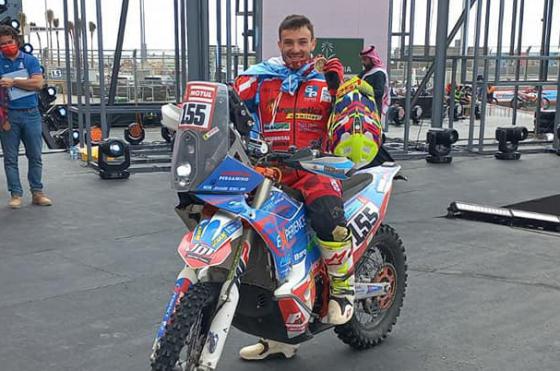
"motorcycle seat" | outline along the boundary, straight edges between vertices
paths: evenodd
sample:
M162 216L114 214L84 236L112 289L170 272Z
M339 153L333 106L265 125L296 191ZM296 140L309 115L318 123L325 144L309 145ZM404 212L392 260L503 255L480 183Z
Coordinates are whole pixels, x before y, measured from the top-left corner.
M373 175L366 173L361 173L363 174L358 174L351 177L345 180L341 181L342 185L343 197L342 197L344 202L348 201L348 200L361 191L372 182Z

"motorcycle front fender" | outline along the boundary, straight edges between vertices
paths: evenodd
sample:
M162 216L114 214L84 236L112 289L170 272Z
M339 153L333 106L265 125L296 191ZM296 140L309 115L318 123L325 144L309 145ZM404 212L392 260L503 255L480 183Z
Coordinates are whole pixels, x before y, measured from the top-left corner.
M243 230L243 225L239 219L226 212L218 211L213 216L208 219L202 220L194 230L185 234L178 248L178 253L184 261L187 266L194 269L201 269L207 267L219 265L225 261L232 252L232 242L241 237Z

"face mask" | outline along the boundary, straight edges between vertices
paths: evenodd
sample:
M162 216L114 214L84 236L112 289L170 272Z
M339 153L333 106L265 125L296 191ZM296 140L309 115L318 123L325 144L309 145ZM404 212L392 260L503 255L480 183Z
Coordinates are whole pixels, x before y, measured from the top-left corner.
M17 44L8 44L0 47L0 51L4 54L4 56L8 57L8 58L16 56L19 50Z

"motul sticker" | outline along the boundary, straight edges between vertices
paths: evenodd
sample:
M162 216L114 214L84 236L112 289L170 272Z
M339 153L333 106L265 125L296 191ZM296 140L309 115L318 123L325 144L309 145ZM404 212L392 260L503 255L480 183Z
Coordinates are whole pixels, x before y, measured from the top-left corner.
M184 104L182 108L182 113L179 127L184 128L201 129L205 130L210 128L217 95L217 87L214 85L195 82L197 83L188 83L184 97Z

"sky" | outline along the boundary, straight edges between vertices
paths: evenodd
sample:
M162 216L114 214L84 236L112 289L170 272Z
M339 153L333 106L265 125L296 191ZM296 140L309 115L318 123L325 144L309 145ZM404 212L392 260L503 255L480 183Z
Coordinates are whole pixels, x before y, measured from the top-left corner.
M173 0L145 0L146 26L146 43L149 49L174 49L173 9ZM118 0L102 0L103 37L104 49L115 49L122 1ZM124 49L140 48L140 27L139 0L129 0L128 19L124 41ZM27 16L28 22L34 22L40 25L45 25L45 0L23 0L23 10ZM46 9L52 9L56 17L60 18L62 25L63 15L63 0L46 0ZM92 21L97 24L96 15L96 0L86 0L86 17L88 22ZM68 0L70 21L74 20L73 6L74 0ZM95 49L97 49L97 34L94 38ZM37 40L32 37L32 43ZM61 34L61 43L63 38Z
M146 43L149 49L174 49L173 9L173 0L144 0L146 15ZM526 6L523 37L522 43L524 47L534 45L533 51L540 45L542 29L540 20L543 14L544 0L525 0ZM104 44L104 49L115 49L116 39L122 1L118 0L102 0L102 9ZM23 0L23 9L27 16L28 22L34 22L38 25L45 25L45 9L52 9L58 18L63 19L63 0ZM139 0L130 0L124 45L124 49L140 48L140 31ZM415 39L415 44L423 46L427 0L416 0ZM494 47L497 43L499 4L499 0L492 0L490 35L490 45ZM553 28L551 42L554 51L560 43L560 1L555 3ZM506 7L504 13L504 48L508 48L512 14L512 5L515 0L505 0ZM450 29L459 15L465 0L450 0ZM86 13L88 20L96 23L95 0L86 0ZM395 8L393 25L395 32L399 28L400 18L400 0L395 0ZM476 4L471 11L470 43L472 44L476 11ZM215 43L215 33L212 29L216 22L211 20L210 44ZM73 6L74 0L68 0L71 20L73 20ZM435 40L436 26L433 22L431 36L432 45ZM210 15L215 13L215 1L210 0ZM325 0L307 0L321 4ZM434 4L433 9L434 19L437 12ZM97 49L97 35L93 44ZM281 1L279 0L264 0L265 6L267 1ZM32 43L36 43L36 39L33 35ZM374 1L389 1L387 0L370 0ZM432 1L437 4L437 0Z
M545 0L525 0L525 5L522 40L523 49L529 46L533 46L532 52L540 48L542 33L542 24L541 19L543 15ZM414 39L416 45L424 45L424 40L426 20L427 0L416 0ZM500 5L500 0L491 0L489 31L489 47L496 47L498 40L498 25ZM503 33L503 46L505 50L509 50L513 11L514 0L504 0ZM551 35L551 48L556 50L560 43L560 2L556 0L553 12L553 26ZM448 32L452 29L460 15L467 0L450 0ZM469 40L469 45L474 45L474 34L476 19L477 4L470 9ZM400 30L402 6L400 0L394 0L395 5L393 21L393 27L394 31ZM486 3L485 1L482 10L482 31L480 40L481 46L484 39L483 35ZM431 27L431 45L435 44L436 25L434 20ZM436 19L437 11L437 0L432 0L432 19ZM518 10L522 0L517 0ZM519 20L519 10L516 14ZM412 0L408 0L409 7ZM376 1L386 1L384 0L372 0ZM517 46L517 37L515 43Z

